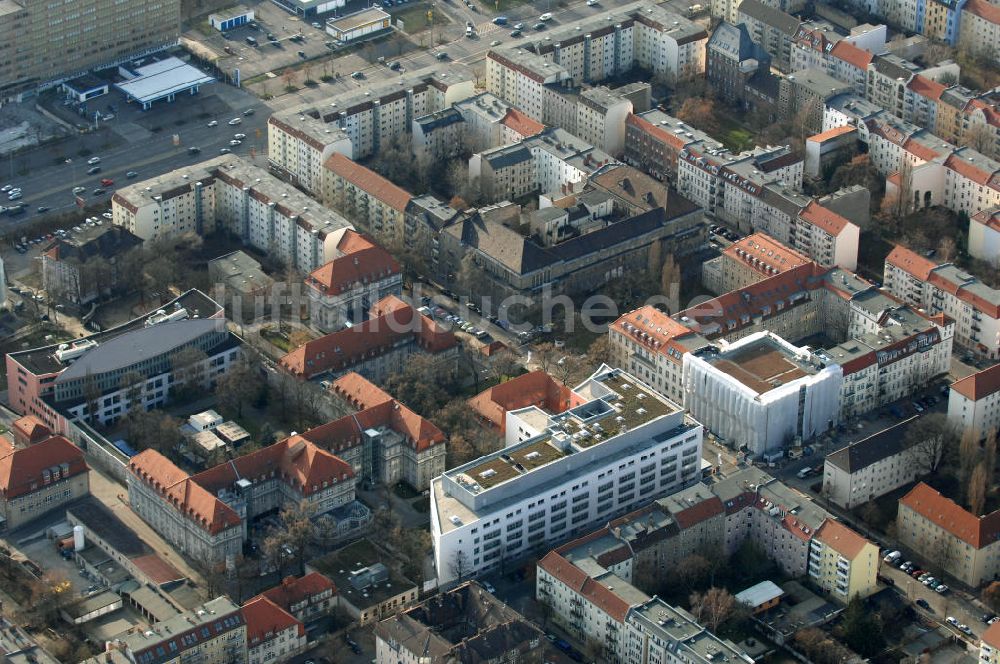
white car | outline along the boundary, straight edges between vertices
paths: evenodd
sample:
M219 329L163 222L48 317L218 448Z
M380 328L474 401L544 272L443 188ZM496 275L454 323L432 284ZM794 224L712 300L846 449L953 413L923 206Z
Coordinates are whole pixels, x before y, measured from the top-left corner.
M241 124L243 118L237 117L232 119L227 123L231 126L235 126Z
M241 145L241 141L239 140L237 140L233 139L235 140L230 140L229 144L232 146L236 146Z
M962 632L968 635L972 635L973 633L971 629L965 624L960 624L959 626L958 624L958 629Z
M20 192L15 192L8 195L8 200L13 201L22 198L22 193Z
M85 187L81 186L78 186L73 188L72 193L74 194L78 194L82 193L86 191Z
M958 620L952 616L947 616L946 618L946 622L951 625L956 626L960 625L959 624Z
M246 138L246 135L242 133L236 133L233 138L237 140L242 140Z
M546 12L541 15L538 20L544 22L551 20L553 18L553 14L548 12Z
M96 156L91 158L86 162L90 165L95 165L101 162L101 158Z
M106 219L111 220L113 217L112 213L105 212L101 215Z
M589 6L595 6L599 4L599 0L586 0L586 5Z
M12 185L8 184L1 187L0 188L0 192L4 192L4 193L8 192L12 189Z
M212 120L206 125L209 127L214 127L218 126L218 121L216 120Z
M493 594L497 593L495 588L492 584L488 582L483 582L483 586L489 593Z
M224 147L219 150L220 154L227 154L231 153L231 149L227 148Z

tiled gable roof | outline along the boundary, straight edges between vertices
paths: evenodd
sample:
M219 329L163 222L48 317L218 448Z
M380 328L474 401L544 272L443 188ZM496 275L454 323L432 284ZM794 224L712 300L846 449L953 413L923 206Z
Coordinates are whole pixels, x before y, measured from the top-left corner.
M992 3L987 0L968 0L964 6L964 10L989 22L995 24L1000 25L1000 6Z
M957 538L978 549L984 548L1000 539L1000 510L979 517L969 512L922 481L917 485L899 501L900 506L905 506Z
M326 295L337 295L363 284L373 283L401 272L400 264L386 250L355 231L347 229L336 247L340 255L314 270L306 279L306 284L319 290Z
M995 365L952 383L951 389L970 400L977 401L995 393L1000 390L1000 365Z
M52 436L27 448L14 448L7 439L0 439L0 495L9 500L32 493L54 483L89 471L82 450L62 436Z
M550 413L557 414L578 404L580 400L571 390L557 381L542 370L535 370L489 388L467 401L470 407L478 415L501 431L505 429L506 412L534 405Z
M551 551L538 563L540 567L586 599L619 623L623 623L630 607L628 603L608 588L590 577L584 572L555 551Z
M390 295L374 305L370 312L370 318L352 328L337 331L306 343L285 355L279 362L282 367L296 376L308 378L330 371L336 371L350 368L366 359L385 352L396 343L409 339L415 340L424 351L438 353L453 347L457 344L454 334L442 328L430 319L420 314L410 305Z
M872 543L850 528L837 521L828 518L815 533L815 537L828 546L836 551L849 560L853 560L864 550L865 546Z
M324 575L318 572L312 572L298 578L290 576L283 579L281 584L265 591L256 597L265 597L287 611L292 611L291 607L298 605L328 591L334 596L338 593L334 583Z
M896 245L886 258L886 263L890 264L904 271L922 281L927 281L931 273L938 265L930 260L923 257L901 245Z
M839 236L850 223L846 218L814 201L811 201L800 213L800 217L804 220L819 228L831 236L835 237Z
M855 67L862 70L866 70L868 66L872 61L874 56L871 52L864 50L845 40L841 40L836 43L830 53L834 57Z
M290 628L295 628L299 637L305 636L305 629L302 623L270 599L264 596L258 596L246 603L240 609L246 625L246 643L248 649L253 649L268 641L277 638L280 633Z
M404 212L412 197L409 193L378 174L339 153L335 153L323 164L325 168L338 175L360 189L394 209L400 212Z
M521 111L514 108L509 108L502 121L504 125L524 138L536 135L540 133L545 129L544 125L527 115Z

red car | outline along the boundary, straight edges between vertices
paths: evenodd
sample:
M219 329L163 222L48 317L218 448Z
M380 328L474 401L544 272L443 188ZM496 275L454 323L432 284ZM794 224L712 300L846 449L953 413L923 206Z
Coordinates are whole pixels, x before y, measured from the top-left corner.
M114 184L114 180L107 178L105 178L100 181L101 185L101 186L106 187L113 186Z

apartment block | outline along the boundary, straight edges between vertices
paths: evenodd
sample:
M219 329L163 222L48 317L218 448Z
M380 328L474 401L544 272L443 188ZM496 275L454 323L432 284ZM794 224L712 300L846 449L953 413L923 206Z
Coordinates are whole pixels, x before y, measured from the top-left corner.
M637 168L668 184L675 184L677 180L679 153L687 145L698 142L706 144L713 144L713 140L711 136L657 109L653 109L639 114L630 114L626 120L624 154L624 162ZM715 142L713 149L723 149L722 145Z
M516 47L492 49L487 54L487 90L543 123L566 127L565 123L553 122L554 108L545 108L546 85L558 95L558 88L595 84L639 66L663 76L672 83L694 79L705 71L705 46L708 36L704 29L686 18L658 6L634 3L583 21L578 25L554 30L544 42Z
M845 509L851 509L878 498L919 478L933 463L927 456L934 446L906 446L904 439L911 427L919 427L919 420L914 417L837 450L827 456L824 464L823 491L828 500Z
M745 24L753 41L770 54L775 67L784 72L791 71L791 57L793 40L799 32L801 21L773 6L760 0L743 0L739 5L736 22Z
M1000 293L984 284L973 275L950 263L939 264L897 244L886 258L884 274L885 290L901 300L926 310L931 315L943 314L955 322L955 344L973 353L992 359L1000 358Z
M174 664L194 660L210 664L223 664L234 661L248 661L248 629L242 609L226 596L221 596L168 619L155 622L145 630L134 630L109 642L106 658L111 659L117 664L124 662L157 662L161 664Z
M234 155L219 157L117 190L112 198L113 222L146 241L189 234L202 235L224 229L248 245L303 273L308 273L332 259L343 231L353 227L346 219L266 171Z
M322 166L337 153L351 159L361 159L376 153L394 140L402 140L409 146L413 120L450 107L455 103L473 96L475 92L471 70L456 64L443 67L433 67L406 73L398 79L379 86L368 86L363 90L353 88L341 94L272 114L268 121L268 158L270 167L315 195L321 182Z
M405 213L412 196L407 192L371 170L340 154L334 154L323 164L319 194L320 201L325 205L340 212L383 245L392 248L403 248L406 228Z
M309 503L316 516L329 514L334 519L355 502L355 475L350 465L300 436L294 435L277 443L234 459L192 476L186 473L157 451L146 450L130 458L127 475L129 503L132 509L157 532L180 551L196 559L212 563L231 562L241 551L248 534L246 522L267 512L280 510L287 503Z
M49 430L35 418L20 418L15 424L13 441L6 437L0 438L0 530L9 531L31 522L69 502L89 494L89 469L81 449L62 436L53 436ZM22 437L17 434L28 423L32 432L31 438Z
M944 315L930 316L879 291L855 275L839 268L823 269L811 262L783 269L769 276L670 316L648 306L625 314L610 327L609 338L613 360L668 395L680 395L678 401L687 405L692 397L687 390L700 388L684 379L688 354L703 353L721 340L731 343L760 332L768 332L782 339L797 340L822 332L832 338L846 340L830 348L813 350L814 356L825 366L840 365L844 374L839 396L840 418L850 418L909 395L948 370L956 323Z
M997 578L1000 570L1000 510L981 516L971 513L926 484L921 482L899 501L897 519L897 537L902 545L912 550L922 552L926 559L932 560L949 574L974 588Z
M654 588L681 560L692 555L730 557L749 541L759 547L789 576L806 576L813 569L812 579L836 601L844 605L856 594L864 597L877 589L878 547L833 519L821 508L757 468L749 468L713 482L699 483L614 520L597 530L551 552L539 562L536 591L537 599L550 605L557 623L581 638L597 635L597 640L607 645L603 656L609 661L647 661L614 651L621 646L622 619L652 602L644 590ZM832 563L832 578L821 573Z
M743 664L753 664L753 659L730 641L721 639L696 622L693 616L681 608L670 606L657 597L650 597L632 584L632 561L627 547L605 528L573 541L549 553L537 563L536 599L550 607L553 621L581 640L601 644L600 661L633 664L680 661L696 664L703 664L722 659Z
M855 597L863 598L877 590L876 578L880 560L879 547L840 522L828 519L815 533L810 542L809 576L818 586L845 603Z
M546 649L551 647L539 628L474 582L467 582L381 621L375 627L375 663L380 664L396 664L400 662L420 662L424 664L449 664L453 662L492 661L533 661L544 656Z
M682 408L649 388L627 373L604 365L574 390L584 403L554 416L533 405L507 414L506 446L501 450L445 472L431 482L431 530L437 576L441 582L473 576L498 568L505 560L518 559L570 537L577 536L656 497L665 495L698 481L701 476L702 426L685 416Z
M614 157L620 157L624 151L626 118L633 112L632 102L616 94L603 85L585 90L579 93L574 135Z
M976 52L992 58L994 62L1000 62L1000 49L995 45L1000 44L1000 10L996 5L984 0L966 0L962 9L960 19L960 43Z
M792 443L811 439L833 428L839 421L839 396L843 381L843 371L836 363L828 362L806 348L799 348L768 332L758 332L731 343L723 340L683 356L684 404L692 416L724 440L738 442L759 457L789 447Z
M329 391L345 405L348 413L342 417L302 433L303 438L333 453L352 466L358 479L365 484L381 484L389 486L402 481L419 490L427 489L432 478L444 472L446 452L445 436L432 422L420 416L357 373L347 373L331 383Z
M361 322L372 305L390 295L398 296L402 295L402 280L401 267L391 254L362 235L349 229L342 236L336 248L337 256L308 275L305 281L309 303L310 325L325 333Z
M156 3L122 3L105 0L78 7L67 7L24 0L9 0L0 6L0 101L14 100L96 68L108 68L175 45L180 35L181 0L168 0Z
M412 124L412 151L419 163L425 167L435 162L444 161L457 155L465 149L465 137L466 133L463 116L453 106L413 119Z
M377 383L402 370L408 357L414 353L425 353L433 356L445 366L454 365L458 355L458 343L454 335L395 296L390 295L373 304L368 313L368 318L356 326L336 331L305 343L282 357L278 364L281 369L302 380L321 378L332 380L348 372L356 372Z
M706 78L720 97L733 104L748 105L748 84L754 77L768 73L772 57L753 40L746 25L742 23L736 25L724 21L716 28L706 45Z
M1000 365L995 365L953 382L950 388L947 413L949 424L957 431L973 433L979 439L983 439L992 432L1000 430Z
M305 650L307 641L305 626L300 621L267 597L259 596L245 603L240 609L246 628L246 664L278 664L294 657Z
M263 592L257 596L266 598L304 623L309 623L329 615L337 605L338 590L331 580L320 573L312 572L299 577L290 576L283 579L280 584Z
M225 329L224 309L198 290L192 290L165 304L162 308L124 324L65 344L57 344L10 353L6 357L9 403L17 413L36 416L53 432L68 435L73 418L105 425L118 421L138 399L146 410L159 407L169 402L171 388L193 381L207 388L240 357L240 340ZM184 348L197 348L208 356L197 365L176 368L170 358ZM138 376L143 379L135 385L123 385L124 376Z
M121 285L121 266L128 252L142 244L142 240L121 227L96 227L96 232L79 234L75 237L55 238L40 254L43 287L50 298L80 306L87 304L101 296L110 294L112 290Z

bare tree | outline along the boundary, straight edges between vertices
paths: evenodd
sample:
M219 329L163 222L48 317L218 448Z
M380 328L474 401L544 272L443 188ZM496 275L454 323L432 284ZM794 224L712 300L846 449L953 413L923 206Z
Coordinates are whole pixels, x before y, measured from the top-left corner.
M732 615L735 603L735 599L729 591L723 588L711 587L704 593L693 593L690 597L691 611L698 621L713 632L717 631L719 626Z
M945 448L955 442L955 433L953 427L947 422L947 418L941 414L931 414L921 419L920 426L910 426L907 430L903 440L903 446L909 450L908 459L915 477L933 474L940 468L945 456Z
M988 489L988 479L986 465L985 461L981 461L974 468L969 479L967 491L969 511L978 516L982 514L985 506L987 487Z
M462 550L457 550L453 555L450 564L450 570L459 582L462 580L469 567L468 555Z

